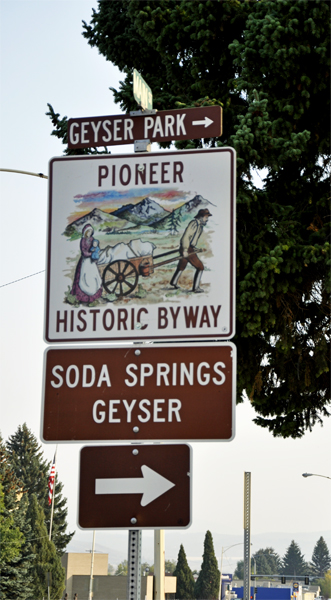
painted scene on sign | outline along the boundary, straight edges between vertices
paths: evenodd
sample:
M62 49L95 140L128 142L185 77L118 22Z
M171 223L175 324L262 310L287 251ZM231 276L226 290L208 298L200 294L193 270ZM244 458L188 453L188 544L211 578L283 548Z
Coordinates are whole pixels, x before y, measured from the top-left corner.
M63 234L70 243L70 250L64 274L68 280L67 288L64 292L64 302L77 307L81 305L94 306L108 303L125 304L133 300L140 305L179 300L193 294L200 294L203 299L210 291L211 283L204 282L204 271L209 271L208 260L212 255L211 241L214 232L213 211L215 204L197 193L181 190L177 188L145 187L122 191L102 190L76 195L73 200L73 209L67 220Z

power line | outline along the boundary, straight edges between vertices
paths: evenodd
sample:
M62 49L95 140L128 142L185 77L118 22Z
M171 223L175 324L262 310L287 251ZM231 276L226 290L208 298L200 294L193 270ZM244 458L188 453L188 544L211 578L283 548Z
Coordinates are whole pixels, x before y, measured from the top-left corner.
M38 274L43 273L46 271L44 270L37 272L33 274L26 276L14 281L6 283L1 285L0 288L10 285L23 280L30 277L34 276Z

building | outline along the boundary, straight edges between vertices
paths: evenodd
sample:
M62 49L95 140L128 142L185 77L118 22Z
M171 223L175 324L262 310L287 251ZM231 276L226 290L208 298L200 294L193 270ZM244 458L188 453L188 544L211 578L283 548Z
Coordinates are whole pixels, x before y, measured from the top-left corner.
M62 566L65 568L66 577L65 582L65 591L68 595L68 599L71 600L75 592L79 593L78 590L74 589L74 577L81 576L90 578L91 571L92 553L65 553L61 559ZM93 572L94 576L108 576L108 554L94 553L94 567ZM79 599L84 597L78 594Z
M256 585L251 587L251 591L250 596L252 600L315 600L319 595L320 590L319 586L302 586L298 581L292 580L288 580L288 582L281 584L279 580L266 580L268 579L256 581ZM243 581L235 581L230 590L235 593L238 599L243 599Z
M65 587L63 598L68 594L68 600L72 600L76 592L79 600L88 600L89 594L92 554L90 553L65 553L61 560L66 572ZM127 576L112 576L108 575L108 554L94 553L93 582L93 600L127 600ZM141 577L141 598L147 600L153 600L153 576ZM165 592L167 600L175 598L177 577L165 576Z

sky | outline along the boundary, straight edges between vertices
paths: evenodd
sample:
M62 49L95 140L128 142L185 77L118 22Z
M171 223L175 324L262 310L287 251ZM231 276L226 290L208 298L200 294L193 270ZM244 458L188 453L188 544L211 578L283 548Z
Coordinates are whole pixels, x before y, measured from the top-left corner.
M282 555L293 538L303 544L305 535L311 533L315 544L317 533L331 540L331 481L321 477L302 478L302 473L307 472L331 477L331 419L325 419L323 427L317 425L301 439L279 439L253 424L254 412L248 400L236 408L236 438L230 443L193 443L193 516L191 528L180 532L184 544L194 534L203 534L209 529L217 540L216 554L220 560L222 552L226 558L224 564L230 572L242 556L243 524L243 488L244 472L251 472L252 482L251 528L252 543L263 535L269 546L277 546L277 535L282 531L285 542L276 548ZM82 34L82 20L89 22L93 8L97 7L96 0L0 0L1 74L1 149L0 168L48 174L48 160L62 155L64 147L59 140L51 135L52 125L46 114L48 102L61 116L82 117L120 114L120 108L114 104L109 87L118 87L121 73L88 45ZM40 424L44 342L43 335L47 206L47 179L0 171L1 205L1 272L0 276L1 330L1 435L7 440L24 422L40 440ZM64 485L64 494L68 499L68 522L70 531L76 530L79 451L82 444L59 444L57 463L59 477ZM53 459L55 444L41 444L47 460ZM114 146L112 153L133 152L133 146ZM91 532L79 532L77 536L84 541L87 550ZM178 532L167 531L166 540L171 540ZM310 544L306 558L310 558L314 547ZM227 546L237 543L236 550L226 550ZM125 548L125 532L120 533ZM185 547L188 557L191 548Z

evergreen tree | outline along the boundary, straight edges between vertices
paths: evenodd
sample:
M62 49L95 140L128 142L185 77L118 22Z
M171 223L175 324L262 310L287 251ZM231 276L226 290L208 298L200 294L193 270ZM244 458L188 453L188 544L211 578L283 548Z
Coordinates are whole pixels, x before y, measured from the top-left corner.
M281 566L280 573L286 575L293 575L297 576L302 575L307 575L309 567L305 561L303 556L298 545L293 539L285 554L282 560L282 564Z
M24 422L23 426L19 426L15 434L9 437L7 444L7 449L10 462L16 475L22 482L29 495L35 494L39 504L42 509L45 516L45 524L49 532L51 513L51 507L48 503L48 479L50 471L50 462L44 459L43 453L41 447L38 443L37 439ZM62 495L63 484L59 481L56 473L55 483L54 502L54 510L52 532L52 539L56 547L58 553L62 555L75 532L66 534L67 524L67 500Z
M22 545L24 541L24 538L18 527L15 527L13 515L8 513L5 506L3 487L0 479L0 538L1 542L0 551L0 567L6 562L10 562L18 556L19 556Z
M2 600L26 600L30 593L32 584L31 569L31 562L34 557L32 553L30 540L31 536L31 527L27 516L28 498L26 493L22 493L22 483L18 480L10 466L4 443L0 436L0 481L3 492L1 507L1 530L9 524L10 534L1 539L1 548L0 569L1 573L0 584L0 596Z
M47 573L51 573L51 600L57 600L61 597L65 587L65 571L61 564L60 556L57 553L54 543L48 539L48 534L45 523L45 519L43 511L38 502L36 495L32 493L29 504L28 514L33 532L32 547L35 557L32 563L33 588L28 600L34 600L37 598L47 597Z
M176 598L179 600L189 600L194 598L194 586L195 584L192 572L188 564L185 551L183 545L180 545L177 562L173 575L177 577L177 581Z
M273 548L267 547L268 548L258 550L252 557L255 561L256 569L256 573L264 575L271 575L278 574L281 566L280 558Z
M117 65L125 76L118 90L113 90L115 100L125 112L136 108L132 93L132 69L137 68L153 90L154 107L163 109L223 105L224 135L219 139L190 140L174 143L177 148L233 146L237 153L237 272L236 344L238 351L237 402L242 401L246 391L257 413L256 423L278 436L299 437L329 413L329 264L329 196L328 167L330 159L329 84L329 1L289 0L212 1L186 0L114 0L99 2L89 24L84 23L83 36L108 60ZM62 118L48 105L54 129L52 134L66 142L67 118ZM257 169L267 170L262 190L254 184L252 173ZM89 153L84 149L76 153Z
M218 568L217 560L215 555L212 536L210 531L207 531L205 536L204 547L203 560L198 578L195 584L195 598L207 600L210 599L217 599L219 595L220 577L220 572Z
M49 463L44 459L42 450L36 438L24 422L23 426L18 426L16 433L8 438L6 445L11 464L17 478L23 482L25 490L31 495L32 493L36 494L38 500L42 505L48 492L47 483L47 474L49 467Z
M331 559L327 544L321 535L314 548L311 561L311 569L312 575L316 577L323 578L325 574L331 567Z

